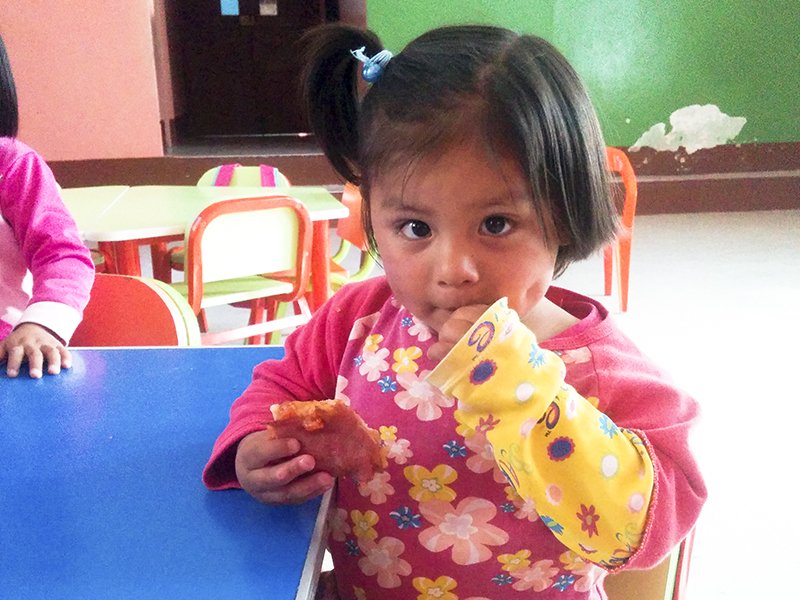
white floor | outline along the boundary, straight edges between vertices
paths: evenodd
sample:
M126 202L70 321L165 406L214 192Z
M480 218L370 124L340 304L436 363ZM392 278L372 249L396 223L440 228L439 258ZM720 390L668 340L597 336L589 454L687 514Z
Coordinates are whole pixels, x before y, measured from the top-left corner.
M705 414L694 438L694 447L702 466L710 494L697 528L687 595L693 600L773 598L799 598L800 590L795 573L800 521L793 513L800 476L796 452L800 429L800 391L790 381L791 373L800 366L800 210L788 211L642 216L636 218L628 313L615 316L623 329L654 359L671 371L676 380L700 401ZM602 294L602 263L599 259L572 266L559 283L588 295Z
M800 364L800 209L795 211L638 216L635 227L628 312L619 314L615 297L603 298L602 262L599 256L572 266L557 284L604 300L621 326L645 352L670 371L679 384L691 392L703 406L704 418L695 435L694 444L711 494L698 524L687 595L694 600L800 597L796 575L797 543L800 539L800 520L794 513L800 474L796 451L800 437L800 391L790 383L790 375ZM246 310L221 309L209 315L213 327L224 319L247 320Z

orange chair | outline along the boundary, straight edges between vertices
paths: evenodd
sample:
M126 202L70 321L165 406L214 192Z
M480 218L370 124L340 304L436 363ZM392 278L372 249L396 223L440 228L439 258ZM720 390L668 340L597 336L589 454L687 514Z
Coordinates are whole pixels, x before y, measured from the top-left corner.
M358 187L348 183L343 190L341 201L349 210L348 216L338 220L336 229L337 235L341 241L339 248L330 259L330 284L334 292L350 282L361 281L368 278L376 264L376 260L368 250L368 245L362 221L362 199ZM343 265L345 260L352 248L356 248L360 253L359 268L351 274ZM280 332L276 332L271 336L270 343L275 344L280 344ZM278 307L278 315L282 316L286 314L287 305L283 304Z
M612 292L612 276L613 266L616 262L616 278L619 291L620 307L622 312L627 312L631 248L637 199L637 183L633 168L625 153L617 148L607 147L606 151L609 169L621 176L625 192L624 202L622 210L621 231L617 238L611 244L604 248L604 271L605 295L609 296Z
M89 302L84 310L83 319L71 338L70 347L121 346L191 346L200 345L200 333L196 319L185 299L167 285L154 279L102 273L96 273Z
M211 168L204 173L197 182L197 186L228 186L251 187L291 187L291 181L276 168L269 165L246 166L237 163L226 164ZM155 278L168 283L172 281L171 270L184 271L185 247L181 246L170 248L166 247L168 242L178 241L183 238L162 239L150 241L153 270Z
M218 201L203 209L189 226L185 235L186 255L186 282L171 284L188 302L197 318L207 307L246 302L250 302L252 307L250 320L247 326L202 335L202 343L206 345L220 344L239 339L250 338L250 343L256 343L260 336L306 323L311 315L305 295L309 283L312 225L307 209L297 200L284 195ZM276 313L279 303L294 304L294 315L282 318ZM262 276L265 273L290 273L291 277Z
M347 218L339 219L337 223L337 235L342 241L339 248L330 260L331 285L334 292L349 282L361 281L369 277L376 263L375 258L370 254L362 220L362 200L359 189L348 182L344 189L341 201L350 210ZM359 269L351 274L342 264L352 247L360 251Z

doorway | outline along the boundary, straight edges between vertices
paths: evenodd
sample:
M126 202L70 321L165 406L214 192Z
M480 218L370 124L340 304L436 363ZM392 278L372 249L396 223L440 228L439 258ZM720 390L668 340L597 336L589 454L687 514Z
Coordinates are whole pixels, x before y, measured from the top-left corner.
M167 18L174 83L180 100L180 109L176 110L175 129L179 141L223 137L269 136L307 132L300 99L301 56L298 47L299 38L311 27L339 19L339 1L333 0L173 0Z

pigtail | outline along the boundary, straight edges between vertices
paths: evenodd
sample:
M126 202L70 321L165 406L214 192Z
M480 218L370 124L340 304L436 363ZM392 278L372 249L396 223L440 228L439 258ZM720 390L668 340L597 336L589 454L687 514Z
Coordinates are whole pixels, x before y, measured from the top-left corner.
M361 175L358 158L359 154L360 107L359 90L361 63L352 56L351 51L365 46L367 54L371 55L383 49L380 40L373 32L336 24L322 26L312 30L304 37L306 64L303 76L303 92L307 118L320 146L333 167L347 181L359 186Z

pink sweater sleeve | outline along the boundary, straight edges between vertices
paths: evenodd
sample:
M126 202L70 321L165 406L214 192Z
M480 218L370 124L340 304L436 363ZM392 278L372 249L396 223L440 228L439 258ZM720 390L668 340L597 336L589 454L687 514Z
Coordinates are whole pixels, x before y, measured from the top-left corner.
M74 220L64 205L52 173L44 160L33 151L23 152L7 166L0 183L0 213L13 229L22 257L33 277L32 298L23 312L21 322L31 321L47 326L66 342L72 334L88 301L94 277L94 269L88 249L82 241ZM77 316L61 318L73 312Z
M631 557L624 568L645 569L657 565L694 526L707 496L706 486L689 444L690 434L700 417L699 404L685 392L673 384L670 377L639 352L625 336L616 331L592 348L596 388L589 391L600 399L598 408L608 416L616 426L631 430L642 438L652 459L655 478L646 524L640 547Z
M605 357L608 363L625 360L629 377L620 380L611 364L599 365L600 397L622 398L623 400L610 403L604 411L619 426L633 430L641 436L647 445L654 463L655 483L646 527L640 550L634 554L627 565L628 568L649 568L656 565L671 551L675 544L686 536L695 524L707 496L707 490L701 473L689 445L691 433L700 418L700 407L694 399L643 364L631 364L633 359L629 354L609 352ZM604 388L609 388L609 393L604 394Z

